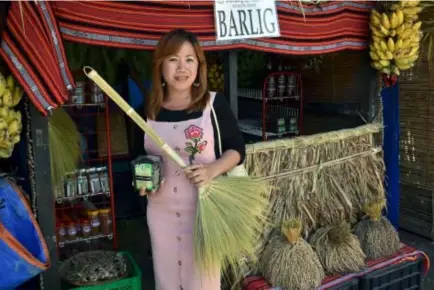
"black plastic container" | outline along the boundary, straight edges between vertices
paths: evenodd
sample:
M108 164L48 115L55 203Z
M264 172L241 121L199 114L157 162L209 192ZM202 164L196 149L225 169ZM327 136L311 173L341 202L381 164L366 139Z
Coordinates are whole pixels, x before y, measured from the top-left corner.
M422 281L424 276L423 269L423 259L420 258L415 261L408 261L386 267L370 273L359 278L359 290L413 290L422 289Z
M355 277L350 280L344 282L335 286L328 288L325 289L327 290L359 290L359 281L358 277Z

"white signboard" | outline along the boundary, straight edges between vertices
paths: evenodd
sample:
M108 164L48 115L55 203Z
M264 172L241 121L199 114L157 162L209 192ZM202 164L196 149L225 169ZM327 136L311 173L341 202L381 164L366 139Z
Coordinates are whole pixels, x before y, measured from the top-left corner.
M215 0L214 11L215 21L215 25L217 36L217 40L233 40L250 38L271 37L280 37L280 31L275 1L273 0Z

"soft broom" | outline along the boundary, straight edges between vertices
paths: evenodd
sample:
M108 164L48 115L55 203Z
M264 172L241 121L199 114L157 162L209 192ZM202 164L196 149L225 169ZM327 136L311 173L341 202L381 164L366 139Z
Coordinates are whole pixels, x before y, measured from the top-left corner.
M281 229L276 229L271 233L269 242L265 247L260 260L260 267L264 278L274 286L284 289L299 290L310 290L319 287L325 276L325 273L317 255L310 245L301 237L301 225L300 220L292 219L283 222Z
M366 204L363 209L367 216L367 218L362 219L355 227L354 231L356 236L358 236L362 248L368 259L376 259L386 257L391 255L400 249L400 241L398 233L388 219L381 214L386 204L385 198L380 200Z
M255 238L262 229L266 218L266 209L268 205L268 200L266 184L262 181L248 177L228 177L222 176L215 179L209 184L199 189L199 195L196 218L195 231L195 259L201 273L213 271L218 266L229 266L233 269L237 269L240 265L241 258L246 257L254 258L256 242ZM186 162L161 138L156 133L112 87L93 69L85 66L84 73L93 81L162 149L166 155L172 159L183 169L187 166Z

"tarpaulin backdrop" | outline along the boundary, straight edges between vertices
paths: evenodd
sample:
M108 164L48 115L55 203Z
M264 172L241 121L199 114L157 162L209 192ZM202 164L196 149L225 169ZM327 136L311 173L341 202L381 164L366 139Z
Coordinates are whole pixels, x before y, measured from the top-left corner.
M84 1L29 1L12 3L7 19L6 27L2 35L0 54L6 61L32 101L43 114L66 101L69 90L75 86L66 61L62 39L83 43L123 48L152 50L156 45L159 38L165 33L174 28L185 28L197 34L205 50L217 50L241 48L265 51L274 53L303 55L327 53L344 50L359 50L366 49L369 36L369 13L375 3L367 1L332 1L319 7L314 5L303 6L304 16L297 1L276 1L281 37L218 42L215 37L213 1L144 1L127 3L107 1L92 2Z

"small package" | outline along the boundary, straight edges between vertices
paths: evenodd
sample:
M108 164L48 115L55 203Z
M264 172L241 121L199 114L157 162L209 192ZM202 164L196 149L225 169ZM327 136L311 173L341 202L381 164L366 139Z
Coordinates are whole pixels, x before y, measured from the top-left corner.
M159 156L149 155L144 156L140 156L131 162L132 166L133 176L134 182L133 182L135 189L139 190L143 187L150 191L157 190L159 186L162 179L162 158Z

